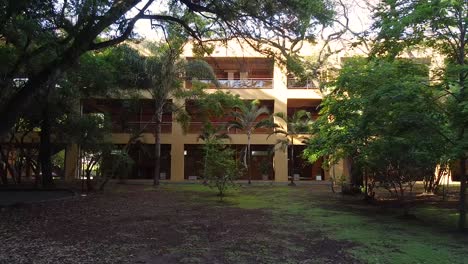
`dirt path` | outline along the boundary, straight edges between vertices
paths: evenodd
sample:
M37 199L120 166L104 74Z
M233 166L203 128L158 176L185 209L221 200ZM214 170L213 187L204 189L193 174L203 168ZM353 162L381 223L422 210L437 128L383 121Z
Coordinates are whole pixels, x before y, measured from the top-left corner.
M358 263L343 251L354 246L349 243L331 240L318 230L302 230L293 224L301 219L286 215L274 220L270 212L256 209L242 209L201 202L192 200L196 193L166 190L149 191L143 186L127 186L111 193L93 195L88 197L43 204L24 205L16 208L2 209L0 220L0 263L246 263Z

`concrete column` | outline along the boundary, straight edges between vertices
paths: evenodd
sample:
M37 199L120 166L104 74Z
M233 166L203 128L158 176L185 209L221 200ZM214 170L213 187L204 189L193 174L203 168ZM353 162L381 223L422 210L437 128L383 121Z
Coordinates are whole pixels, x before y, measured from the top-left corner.
M342 159L335 164L330 167L330 177L334 176L337 177L342 177L342 176L346 177L347 181L349 178L349 176L347 172L347 168L346 161L343 159Z
M274 160L275 182L288 182L288 163L287 152L279 149L275 151ZM287 93L286 78L286 74L282 71L281 66L277 63L275 63L274 68L274 73L273 88L276 94L280 94L284 93L286 95ZM282 112L286 114L287 112L287 96L279 96L275 96L274 108L274 112L277 113ZM283 126L286 124L282 124ZM277 122L277 120L274 121Z
M248 72L240 72L240 80L247 80L248 78Z
M234 74L238 71L236 70L225 70L225 71L228 75L228 80L234 80Z
M275 153L274 158L274 162L275 182L288 182L288 170L287 153L284 151L280 150L276 150Z
M71 181L77 178L78 172L78 168L79 160L78 162L79 156L79 152L78 145L76 144L71 144L66 147L65 154L65 180L67 181Z
M182 141L178 140L173 142L171 148L171 181L177 182L184 181L184 145Z

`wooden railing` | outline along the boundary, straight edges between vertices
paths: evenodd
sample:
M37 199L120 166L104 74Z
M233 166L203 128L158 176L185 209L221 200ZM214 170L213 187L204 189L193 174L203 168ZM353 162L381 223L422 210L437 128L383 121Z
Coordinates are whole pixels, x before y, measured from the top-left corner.
M154 133L155 127L156 126L155 122L140 122L134 121L136 122L128 122L127 124L123 125L117 123L113 123L112 126L112 132L115 133L134 133L143 130L142 132L145 133ZM161 127L161 133L168 134L172 133L172 122L162 122Z
M219 79L217 80L219 84L219 88L224 89L273 89L273 78L249 78L247 79L237 79L233 80L225 79ZM212 81L208 80L198 80L198 81L209 84L211 88L216 88ZM186 88L192 88L192 81L187 81Z
M307 80L303 81L293 78L288 78L287 83L288 90L289 89L318 89L319 87L317 81L311 80Z
M221 127L226 129L218 132L220 133L235 134L243 134L244 132L238 129L232 128L227 131L226 128L230 125L226 122L211 122L214 127ZM189 122L189 127L187 132L191 134L200 134L202 131L204 122ZM262 128L254 130L254 134L269 134L273 132L273 129L267 128Z

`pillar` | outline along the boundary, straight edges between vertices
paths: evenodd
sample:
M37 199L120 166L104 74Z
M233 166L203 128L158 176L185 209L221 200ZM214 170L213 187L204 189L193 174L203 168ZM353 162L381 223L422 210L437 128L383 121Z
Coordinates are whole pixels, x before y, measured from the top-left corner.
M71 144L66 147L65 154L65 180L67 181L71 181L77 178L78 172L79 156L79 152L78 145L76 144Z
M274 112L277 113L282 112L286 114L287 112L287 96L279 96L282 94L287 95L286 75L279 64L275 61L274 69L274 73L273 88L275 92ZM274 161L275 178L275 182L288 182L288 161L287 152L280 149L275 150ZM277 122L277 120L274 121Z

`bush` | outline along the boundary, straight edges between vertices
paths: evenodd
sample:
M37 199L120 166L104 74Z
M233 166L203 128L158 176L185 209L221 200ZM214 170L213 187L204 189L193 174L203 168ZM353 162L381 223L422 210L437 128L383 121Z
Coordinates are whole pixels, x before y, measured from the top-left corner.
M218 195L222 199L227 189L234 186L234 180L238 178L239 172L235 158L234 150L228 148L218 140L210 140L205 143L204 148L206 160L205 167L205 174L204 176L209 186L218 190Z

